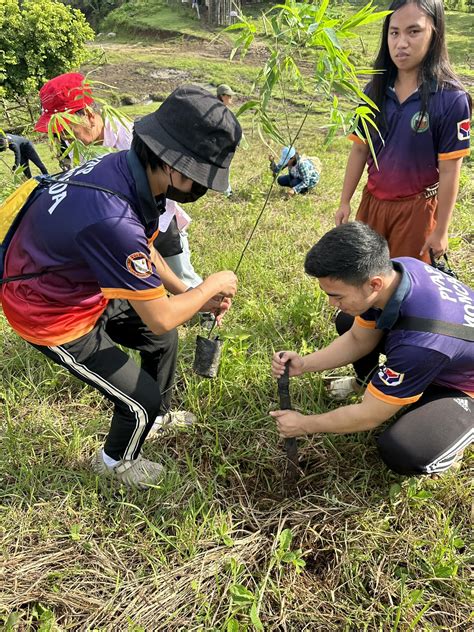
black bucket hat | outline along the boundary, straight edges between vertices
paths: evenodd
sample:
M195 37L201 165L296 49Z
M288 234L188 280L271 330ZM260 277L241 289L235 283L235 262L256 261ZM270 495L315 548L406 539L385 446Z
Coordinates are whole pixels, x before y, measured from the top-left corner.
M229 187L229 167L242 133L241 127L234 114L212 94L204 89L194 85L183 85L167 97L158 110L145 116L134 124L135 132L151 151L167 164L192 180L208 188L223 192Z

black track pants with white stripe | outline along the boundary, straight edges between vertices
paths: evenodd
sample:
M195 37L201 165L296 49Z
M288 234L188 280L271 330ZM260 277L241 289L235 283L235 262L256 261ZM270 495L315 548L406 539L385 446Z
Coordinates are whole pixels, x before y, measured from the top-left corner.
M432 384L425 391L420 399L412 405L386 430L377 439L378 448L382 458L389 468L400 474L410 475L438 473L447 470L453 463L457 454L474 441L474 400L463 392L446 388Z
M169 409L176 362L178 339L176 329L158 337L150 331L127 302L123 300L112 300L93 330L75 341L54 347L49 347L34 345L37 349L57 363L63 366L84 382L96 388L115 404L110 430L104 446L105 453L115 459L135 459L139 455L141 447L156 417ZM126 353L119 348L117 344L140 351L141 367Z

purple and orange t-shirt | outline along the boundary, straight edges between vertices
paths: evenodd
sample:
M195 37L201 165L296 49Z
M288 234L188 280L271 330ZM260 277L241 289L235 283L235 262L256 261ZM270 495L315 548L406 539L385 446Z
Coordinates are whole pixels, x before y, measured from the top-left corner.
M465 326L474 329L474 291L456 279L414 258L402 257L393 260L395 269L401 273L401 280L396 290L383 310L372 309L356 318L356 323L361 327L382 329L387 332L385 343L386 362L375 374L368 386L368 391L377 398L396 405L404 405L416 402L431 383L461 391L474 397L474 343L449 336L427 332L393 329L399 317L414 317L432 319Z
M99 190L60 183L56 183L38 192L13 238L5 259L5 277L48 271L40 276L4 284L1 291L1 301L4 313L14 330L27 341L44 346L65 344L92 330L110 299L151 300L165 295L165 289L152 261L150 246L158 231L159 209L149 187L145 172L133 151L125 151L96 158L60 176L61 181L72 180L103 187L120 193L122 197Z
M380 128L380 134L371 131L371 137L378 163L377 167L370 152L367 160L368 168L368 178L367 187L370 193L379 199L392 200L408 197L420 193L437 183L439 179L438 161L454 159L469 155L470 149L470 109L466 93L458 89L438 89L432 92L426 113L422 116L421 96L418 90L400 104L392 86L387 89L384 111L386 123ZM365 143L355 132L348 137L355 142ZM370 95L370 83L365 90Z

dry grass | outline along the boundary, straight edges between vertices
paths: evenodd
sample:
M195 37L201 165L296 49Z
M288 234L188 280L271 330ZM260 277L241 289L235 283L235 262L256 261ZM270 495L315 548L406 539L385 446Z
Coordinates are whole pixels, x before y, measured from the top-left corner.
M276 386L269 374L269 357L274 349L293 348L308 352L333 338L332 312L314 284L303 276L302 262L307 249L332 225L349 144L341 138L326 152L322 150L319 118L309 120L300 149L323 160L322 179L313 195L286 202L276 190L239 273L240 291L223 332L226 341L220 377L207 382L190 373L197 328L182 329L176 404L196 411L200 422L193 432L146 443L146 454L166 464L166 476L160 486L145 493L131 492L97 481L86 463L107 432L110 410L103 399L51 364L15 336L0 317L2 363L0 397L2 407L0 469L0 619L7 630L250 631L300 632L458 630L472 629L471 607L472 455L466 455L460 474L447 474L439 480L402 478L387 471L379 460L372 435L326 436L300 441L302 476L296 488L286 486L284 453L267 410L276 403ZM204 272L233 267L259 210L269 179L266 162L268 151L246 123L246 141L232 166L233 199L211 194L192 208L191 246L197 270ZM473 194L472 162L466 162L452 230L452 261L466 282L473 276L472 226ZM331 407L319 376L307 376L291 385L294 404L304 411L324 411Z

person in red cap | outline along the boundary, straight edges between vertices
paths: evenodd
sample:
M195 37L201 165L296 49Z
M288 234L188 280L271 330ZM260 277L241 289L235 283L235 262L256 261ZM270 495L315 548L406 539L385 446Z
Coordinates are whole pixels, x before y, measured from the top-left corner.
M114 406L109 433L103 447L99 448L91 462L93 471L100 476L115 479L128 486L142 488L159 483L164 466L141 455L144 440L153 429L159 434L176 423L189 423L188 417L177 418L170 409L178 342L177 327L204 309L218 314L219 321L237 290L237 277L231 270L213 273L196 288L189 287L174 274L152 245L167 198L182 203L196 200L210 189L222 192L228 187L230 164L243 132L235 116L213 95L198 86L188 85L176 89L158 109L135 123L131 150L102 155L60 176L59 181L37 189L7 249L0 297L4 314L14 330L39 351L103 394ZM141 364L122 350L122 346L140 351Z
M83 124L72 123L64 116L76 138L86 145L104 139L104 123L101 116L90 107L94 105L91 89L84 76L79 73L65 73L54 78L44 84L39 93L41 105L41 114L35 126L35 130L42 133L48 133L50 123L53 116L58 113L80 115L85 119ZM64 130L59 121L53 121L53 132L59 134Z

